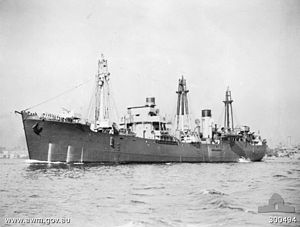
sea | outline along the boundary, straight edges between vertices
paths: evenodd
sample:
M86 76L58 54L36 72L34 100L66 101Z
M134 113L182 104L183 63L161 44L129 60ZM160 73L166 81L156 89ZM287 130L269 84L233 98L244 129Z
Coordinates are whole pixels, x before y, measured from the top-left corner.
M238 163L200 163L196 164L184 163L110 165L98 164L87 164L39 163L21 159L0 159L0 226L69 226L142 227L151 226L174 227L223 226L300 226L300 158L291 158L285 157L279 158L271 157L259 162L250 162L242 160ZM296 208L294 213L258 213L258 207L268 205L274 192L278 194L283 199L284 205Z

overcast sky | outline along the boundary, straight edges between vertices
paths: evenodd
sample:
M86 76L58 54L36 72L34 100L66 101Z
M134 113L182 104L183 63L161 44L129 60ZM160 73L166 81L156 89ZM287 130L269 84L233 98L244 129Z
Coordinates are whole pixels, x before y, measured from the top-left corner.
M176 100L176 91L179 77L186 76L193 117L200 117L201 109L210 108L216 122L222 123L223 101L227 85L231 89L234 101L233 106L236 124L249 125L254 132L259 130L263 138L267 138L269 145L275 145L280 142L286 142L288 136L292 136L292 143L300 142L299 128L300 124L300 0L263 0L189 1L176 0L168 1L144 0L96 1L36 0L1 0L0 8L0 145L11 146L20 142L24 136L20 116L14 114L13 110L21 110L54 96L85 81L90 80L90 82L60 98L32 110L57 112L63 107L86 114L93 87L93 79L97 69L97 60L102 52L108 58L111 75L112 92L119 115L125 114L126 106L143 105L147 96L154 96L162 112L170 115L175 114Z

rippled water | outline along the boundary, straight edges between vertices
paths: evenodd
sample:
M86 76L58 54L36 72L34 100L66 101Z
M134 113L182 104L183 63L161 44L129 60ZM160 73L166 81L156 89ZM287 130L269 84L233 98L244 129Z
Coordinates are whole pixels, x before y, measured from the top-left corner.
M1 167L0 204L1 227L5 224L3 218L34 218L65 217L71 219L71 224L64 224L64 226L221 226L269 226L269 216L274 214L262 214L257 212L258 206L267 205L268 201L273 193L279 193L284 199L286 204L296 207L296 213L291 216L295 216L300 224L300 159L278 158L276 159L267 159L262 162L255 163L205 164L168 164L136 165L96 165L36 164L23 160L0 160ZM286 226L296 226L295 222Z

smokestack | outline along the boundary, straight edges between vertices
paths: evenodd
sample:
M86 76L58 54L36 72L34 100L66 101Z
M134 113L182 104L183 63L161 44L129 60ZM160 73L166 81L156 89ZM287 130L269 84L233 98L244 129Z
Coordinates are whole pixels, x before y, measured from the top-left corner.
M153 107L155 107L155 97L147 97L146 100L146 106Z
M211 110L209 109L204 109L206 110L202 110L202 126L203 134L203 138L212 138L212 129Z

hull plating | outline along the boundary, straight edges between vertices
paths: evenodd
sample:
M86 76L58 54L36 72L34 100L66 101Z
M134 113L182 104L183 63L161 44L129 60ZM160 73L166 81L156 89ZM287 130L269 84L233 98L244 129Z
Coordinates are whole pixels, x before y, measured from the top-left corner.
M113 135L105 133L97 133L90 130L89 126L80 124L41 120L29 119L24 118L23 121L28 150L30 159L42 161L57 162L92 162L115 163L149 163L172 162L237 162L239 159L239 155L233 152L229 143L225 142L217 145L207 144L191 144L183 143L171 144L167 142L150 139L146 139L124 135Z
M266 152L267 145L252 145L246 142L238 141L234 141L231 146L233 151L243 157L249 158L252 161L261 161L261 159L265 156Z

